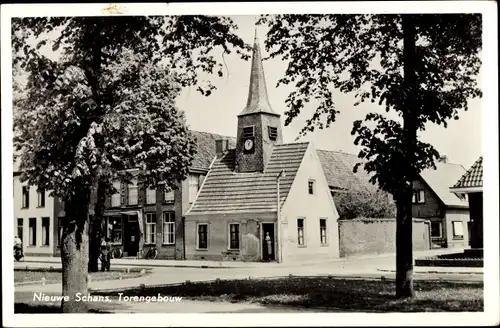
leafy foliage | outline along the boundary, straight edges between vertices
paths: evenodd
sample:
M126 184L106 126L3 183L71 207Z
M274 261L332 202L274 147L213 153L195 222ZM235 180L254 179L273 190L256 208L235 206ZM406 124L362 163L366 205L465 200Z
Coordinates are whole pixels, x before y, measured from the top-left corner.
M259 22L270 27L265 43L271 58L280 57L288 61L288 67L284 77L278 81L278 85L292 85L294 89L287 98L286 125L290 124L309 103L314 101L319 104L302 129L302 134L319 129L327 128L334 122L339 111L335 106L333 89L354 94L357 100L355 106L367 101L377 103L388 111L395 111L402 119L411 110L412 124L421 132L428 122L446 126L448 119L458 119L459 111L468 109L467 100L482 96L476 80L481 64L480 58L482 25L480 14L431 14L411 15L416 35L416 49L411 63L414 68L415 82L412 87L405 87L403 69L408 63L404 63L402 15L283 15L263 16ZM408 144L403 137L403 125L380 114L370 112L363 121L354 122L352 134L356 136L355 143L361 146L359 157L365 160L364 169L373 174L372 182L379 185L382 189L394 194L400 193L403 173L398 170ZM416 157L411 165L411 175L415 176L425 168L432 167L439 154L430 144L416 141ZM412 109L404 104L410 92L414 105Z
M341 192L334 192L333 197L340 219L352 219L360 217L371 218L394 218L396 213L396 207L389 194L383 191L372 188L362 188L353 185L348 190L344 190Z
M29 73L26 97L15 103L16 111L14 122L15 135L14 144L21 157L22 179L40 187L51 190L52 194L65 199L74 194L76 186L90 188L97 180L109 183L123 169L134 167L144 168L139 179L149 185L164 184L169 188L185 177L194 151L194 141L187 128L184 116L174 105L181 87L195 85L203 95L209 95L214 88L210 81L197 81L198 72L223 74L222 65L213 57L218 48L229 54L234 49L244 59L248 58L248 47L234 33L235 26L230 19L222 17L190 16L170 17L87 17L25 18L12 20L14 64ZM54 61L43 55L40 49L49 45L56 31L60 34L52 45L52 50L61 52L60 60ZM123 179L130 179L126 174Z

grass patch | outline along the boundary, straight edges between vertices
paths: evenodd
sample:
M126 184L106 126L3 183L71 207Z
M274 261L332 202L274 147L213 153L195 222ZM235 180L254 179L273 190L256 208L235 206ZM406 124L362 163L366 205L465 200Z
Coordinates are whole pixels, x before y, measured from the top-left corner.
M414 281L415 299L395 299L395 283L391 281L359 280L351 279L337 279L324 277L292 277L292 278L249 280L233 280L184 284L167 286L151 287L123 290L124 295L136 296L153 296L158 295L181 296L188 299L211 301L246 302L273 305L305 307L321 307L327 311L400 312L445 312L484 311L483 288L483 283L461 283L437 281ZM116 296L116 292L96 292L92 294Z
M39 314L58 313L62 313L62 309L60 305L46 305L34 304L18 303L14 303L14 313L32 314L33 313ZM97 309L89 309L88 313L111 313L113 312L104 311Z
M14 274L14 282L17 283L40 282L44 277L47 284L48 283L56 283L62 281L62 274L61 270L47 269L28 269L30 270L20 269L22 270L15 269ZM115 270L107 272L96 272L90 273L91 281L110 280L116 280L121 278L126 279L140 277L141 273L139 272L143 269L139 270L130 270L127 272L124 270ZM144 271L147 274L151 272L150 268Z

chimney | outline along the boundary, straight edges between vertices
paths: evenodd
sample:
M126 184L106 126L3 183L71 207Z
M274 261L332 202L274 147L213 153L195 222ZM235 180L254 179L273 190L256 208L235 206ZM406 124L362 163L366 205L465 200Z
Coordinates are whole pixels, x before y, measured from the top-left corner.
M445 155L442 156L441 155L438 161L443 163L447 163L448 162L447 160L447 156Z
M215 140L216 146L216 153L217 157L218 157L228 150L228 140L226 139L217 139Z

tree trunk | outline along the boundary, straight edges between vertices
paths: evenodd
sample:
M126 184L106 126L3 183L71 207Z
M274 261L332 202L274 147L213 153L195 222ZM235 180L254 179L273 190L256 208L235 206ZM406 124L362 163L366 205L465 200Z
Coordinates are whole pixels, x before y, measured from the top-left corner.
M90 222L89 231L89 257L88 272L97 272L99 268L99 261L101 238L105 237L103 232L104 212L105 192L106 194L105 184L100 181L97 185L96 197L94 205L94 214Z
M400 179L402 186L396 202L397 207L396 224L396 297L401 298L410 297L414 297L413 282L412 278L413 272L412 228L413 219L412 216L412 206L413 184L415 176L413 168L416 159L415 154L417 138L417 126L415 104L417 100L415 96L416 84L415 63L416 59L415 57L416 35L414 23L411 15L403 14L402 18L403 36L404 40L403 47L404 77L403 121L403 134L402 138L404 154L400 169L401 174Z
M83 188L76 188L77 192L66 204L66 217L63 221L62 247L61 251L62 273L62 295L69 298L62 301L62 309L63 313L88 313L87 302L77 301L76 297L78 294L82 295L86 295L88 291L88 209L90 198L90 191Z

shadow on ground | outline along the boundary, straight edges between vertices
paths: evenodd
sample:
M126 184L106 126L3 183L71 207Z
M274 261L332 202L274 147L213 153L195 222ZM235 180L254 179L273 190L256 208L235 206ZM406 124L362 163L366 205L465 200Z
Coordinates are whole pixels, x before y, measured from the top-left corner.
M124 295L133 296L154 296L158 295L181 296L185 299L204 301L241 303L245 302L271 306L277 305L300 308L321 308L325 311L352 312L451 312L484 311L483 288L483 282L472 283L435 281L414 281L415 299L395 299L395 283L391 281L342 279L309 277L292 277L292 278L251 280L234 280L198 283L187 283L178 285L140 288L123 291ZM115 296L116 292L97 292L93 294Z

